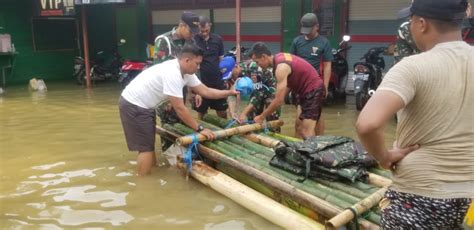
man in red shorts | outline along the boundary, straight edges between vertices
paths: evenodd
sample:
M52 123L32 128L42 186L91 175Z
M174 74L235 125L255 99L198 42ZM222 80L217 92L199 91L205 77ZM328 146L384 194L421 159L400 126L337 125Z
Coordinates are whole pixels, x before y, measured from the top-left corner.
M272 67L277 81L276 96L270 105L259 115L254 118L255 123L262 123L265 118L276 110L284 103L284 99L291 89L297 95L297 104L301 109L298 117L302 122L295 127L297 137L302 138L306 138L315 135L314 130L316 124L320 117L322 109L322 105L325 95L324 85L323 81L319 76L315 69L305 60L297 56L287 53L278 53L274 55L269 50L263 42L256 42L251 49L249 55L263 70Z

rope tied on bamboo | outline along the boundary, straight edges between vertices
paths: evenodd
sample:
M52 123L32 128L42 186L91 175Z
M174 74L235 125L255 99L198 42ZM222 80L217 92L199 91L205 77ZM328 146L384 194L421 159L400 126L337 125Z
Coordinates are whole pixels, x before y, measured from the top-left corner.
M186 166L188 171L191 172L192 170L192 164L193 154L194 154L200 157L197 147L198 147L199 142L196 134L191 134L192 142L188 147L185 153L184 152L183 161Z
M359 230L358 216L359 216L358 212L355 208L351 207L347 207L349 208L345 208L351 211L353 213L354 217L352 222L354 223L355 227L356 230Z
M225 129L227 129L231 127L235 124L237 123L237 119L233 119L229 120L229 121L224 128Z
M236 119L231 119L224 128L225 129L227 129L231 127L235 124L238 123L242 125L243 124L253 124L254 122L253 120L249 120L239 121Z

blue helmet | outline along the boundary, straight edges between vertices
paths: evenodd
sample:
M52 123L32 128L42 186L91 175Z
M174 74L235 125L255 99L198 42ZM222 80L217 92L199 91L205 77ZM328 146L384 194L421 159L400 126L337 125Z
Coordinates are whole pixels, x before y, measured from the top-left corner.
M236 64L236 62L234 58L229 56L227 56L223 58L219 64L219 66L221 73L222 80L226 80L230 79L232 75L232 71L234 68Z
M237 80L235 84L235 89L240 92L240 95L244 97L247 96L249 96L253 91L253 83L252 79L246 76L245 76L238 79Z

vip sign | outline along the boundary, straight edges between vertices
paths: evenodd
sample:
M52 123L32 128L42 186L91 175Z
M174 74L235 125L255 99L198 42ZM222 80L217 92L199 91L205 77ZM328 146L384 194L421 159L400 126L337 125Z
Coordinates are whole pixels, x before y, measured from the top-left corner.
M36 0L39 1L39 6L40 16L70 16L75 14L74 11L74 0Z

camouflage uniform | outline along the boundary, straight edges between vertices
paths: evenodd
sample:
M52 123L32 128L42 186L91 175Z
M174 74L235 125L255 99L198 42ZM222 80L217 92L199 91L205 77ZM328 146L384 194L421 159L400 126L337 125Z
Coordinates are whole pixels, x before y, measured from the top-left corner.
M311 137L302 142L290 143L281 142L274 148L276 155L270 160L270 165L280 168L298 175L304 175L306 179L308 177L324 178L336 180L345 179L355 183L356 180L367 181L368 175L366 168L376 165L376 161L371 157L367 153L361 145L350 138L339 136L318 136Z
M174 29L170 31L158 36L155 40L155 48L154 63L156 64L164 62L164 61L176 58L178 53L181 49L185 42L185 40L183 39L175 39L174 40L173 35L175 32L176 28L172 28Z
M254 90L250 96L249 100L249 104L252 104L254 108L247 116L249 120L253 120L254 117L262 113L266 107L268 107L272 101L275 97L276 91L276 80L271 71L269 70L262 71L262 70L257 68L255 62L249 63L248 71L253 74L257 76L256 82L254 79ZM268 121L275 120L279 120L281 110L279 109L274 112L265 118Z
M398 30L396 46L395 47L394 57L396 62L398 62L405 57L418 53L419 53L419 51L411 35L409 27L410 27L410 21L409 23L408 21L401 24Z
M175 59L185 42L185 39L174 39L173 36L175 32L176 28L173 28L173 30L158 36L155 40L155 49L154 64L158 64L168 60ZM160 118L162 125L167 124L171 124L179 122L180 120L178 116L174 110L168 100L164 100L156 109L156 113ZM162 138L161 141L162 150L164 150L171 146L173 143ZM185 99L185 94L183 94L183 95Z

